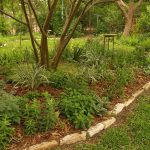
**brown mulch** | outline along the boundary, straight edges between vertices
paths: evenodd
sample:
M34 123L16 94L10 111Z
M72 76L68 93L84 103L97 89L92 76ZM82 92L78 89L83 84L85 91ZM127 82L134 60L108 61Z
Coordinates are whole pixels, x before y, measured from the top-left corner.
M55 98L58 98L63 91L63 89L58 89L51 87L47 85L40 85L37 89L33 90L27 87L20 86L14 87L14 85L10 84L6 84L4 88L5 91L9 93L11 93L16 96L22 96L26 94L27 92L32 91L38 91L40 93L48 92L50 94Z
M129 83L124 89L124 97L121 97L117 95L112 99L110 105L109 104L109 109L115 108L113 107L118 103L120 103L130 97L132 94L133 93L137 91L139 89L146 83L149 81L150 81L150 76L146 76L141 70L141 72L137 72L135 78L134 76L135 80L134 81ZM109 86L109 84L105 82L99 82L96 84L91 85L91 89L100 97L101 97L105 96L105 88L106 90Z

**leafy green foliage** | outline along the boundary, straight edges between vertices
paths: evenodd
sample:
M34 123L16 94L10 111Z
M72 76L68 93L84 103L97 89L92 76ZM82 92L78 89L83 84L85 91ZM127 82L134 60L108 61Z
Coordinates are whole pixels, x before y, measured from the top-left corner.
M125 68L117 68L116 72L116 76L114 77L117 77L113 80L115 80L113 84L109 86L109 88L107 90L107 96L111 99L115 97L116 95L119 96L121 95L122 97L124 94L124 88L131 80L132 82L134 78L133 73L131 69L127 68L123 67Z
M40 103L41 102L36 99L30 100L30 101L27 99L21 99L23 100L19 103L22 110L22 119L24 122L25 132L28 134L34 134L38 131L46 131L54 128L58 119L58 113L54 110L56 110L56 106L57 106L53 98L47 93L43 93L44 99L45 99L44 102Z
M14 133L14 128L11 127L11 121L7 115L5 115L1 118L0 119L0 149L5 149L8 143L9 143L13 133Z
M27 103L25 106L24 114L23 115L25 119L25 124L24 122L25 128L25 130L27 134L34 134L36 132L38 125L38 120L41 112L40 107L40 105L39 100L38 102L35 98L31 103Z
M84 49L76 46L76 47L73 48L73 60L77 61L81 61L79 60L81 59L84 52Z
M88 91L87 92L80 90L71 89L67 89L62 95L61 97L59 106L61 110L61 113L65 115L68 119L70 121L74 124L76 128L86 128L90 126L93 120L93 115L95 114L99 115L106 111L105 107L106 101L104 101L96 96L95 94Z
M149 65L147 66L146 66L143 68L144 72L146 75L150 75L150 65Z
M26 93L25 96L27 98L33 100L31 99L36 99L40 97L40 93L39 93L36 91L30 91Z
M144 41L140 43L140 47L144 50L146 51L150 51L150 39L146 39L148 40L144 40Z
M65 84L67 77L67 76L64 72L60 71L58 71L50 73L48 77L49 81L51 81L49 84L54 87L58 88L62 88Z
M143 10L140 17L138 18L136 26L138 30L139 33L146 33L150 31L150 22L146 20L150 20L150 5L148 4L145 5L146 7L144 11Z
M127 37L122 37L120 38L120 42L126 45L133 46L139 45L137 44L140 42L138 36L134 35L131 36Z
M75 89L82 88L87 88L88 84L86 78L85 78L80 75L74 75L70 73L66 73L62 71L54 71L56 72L51 72L48 76L48 80L50 81L49 84L54 87L59 88L71 88Z
M41 125L39 125L40 127L40 131L46 131L50 129L53 129L55 127L56 123L58 120L59 113L57 112L55 112L56 106L56 104L53 98L51 97L47 98L46 97L46 101L43 107L44 107L44 111L43 109L42 114L39 124Z
M32 135L36 133L37 132L37 128L36 121L33 119L32 118L28 118L25 122L24 124L25 128L26 135L27 134Z
M0 118L1 118L6 115L8 116L11 121L11 123L19 123L20 121L20 111L18 103L19 99L19 98L12 95L3 91L0 91Z

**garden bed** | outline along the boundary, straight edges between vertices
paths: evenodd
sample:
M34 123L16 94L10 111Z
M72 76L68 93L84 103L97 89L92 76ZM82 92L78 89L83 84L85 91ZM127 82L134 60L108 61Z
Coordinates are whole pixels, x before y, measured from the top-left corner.
M43 67L33 63L33 57L29 53L30 59L27 60L23 58L16 61L16 55L12 54L11 56L7 55L1 56L0 75L0 126L0 138L1 136L0 145L3 149L7 148L13 150L29 148L32 145L39 144L45 141L50 141L54 140L58 141L66 135L87 130L98 123L108 119L110 112L118 103L122 103L138 90L146 83L150 81L149 68L149 52L142 49L135 50L134 46L132 50L125 51L127 50L117 49L113 52L110 50L104 50L98 39L97 39L86 42L83 48L76 46L64 52L58 70L47 70ZM83 139L85 139L86 132L83 132ZM113 122L116 118L112 118ZM19 54L17 53L19 58L20 58Z
M82 131L75 129L75 128L69 121L62 116L60 115L59 121L58 122L54 129L49 131L42 134L40 133L30 136L25 135L23 131L22 130L22 125L18 126L15 126L15 133L11 141L12 144L9 147L9 149L17 150L19 146L19 149L24 149L32 145L38 144L45 141L57 140L66 135L77 132ZM136 74L135 81L131 83L128 84L124 89L124 95L125 96L121 97L118 95L115 96L108 105L108 111L111 110L112 110L117 103L121 103L122 102L127 98L131 97L131 95L146 83L149 81L150 81L150 77L141 72L140 72ZM16 96L22 96L24 95L31 90L31 89L23 87L18 87L14 89L13 88L13 84L6 84L4 88L6 91L12 93ZM42 93L46 91L57 99L63 91L63 89L59 89L48 86L42 85L38 87L37 90L40 93ZM102 82L96 82L98 83L89 85L92 91L93 90L97 95L101 96L99 97L105 96L104 93L105 89L108 88L109 85ZM102 121L106 119L107 118L107 114L106 114L102 116L95 116L92 125L96 125L97 123ZM43 102L43 99L41 98L37 99L42 102ZM1 77L1 79L4 79L4 77ZM61 127L62 125L62 121L63 123L63 127Z

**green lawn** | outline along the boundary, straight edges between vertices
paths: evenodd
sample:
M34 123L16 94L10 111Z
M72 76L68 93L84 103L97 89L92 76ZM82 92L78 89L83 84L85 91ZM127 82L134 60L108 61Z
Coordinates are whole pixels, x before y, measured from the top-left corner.
M24 35L23 37L22 35L21 46L20 43L20 36L16 36L4 37L0 36L0 43L5 44L7 44L3 47L0 47L0 49L1 55L5 53L6 54L10 53L15 52L21 53L26 50L26 49L31 50L32 48L29 36L28 35ZM71 49L75 46L82 47L84 46L87 40L87 38L83 38L84 37L80 38L75 38L70 41L67 47L70 49ZM125 50L125 51L129 50L134 50L134 46L131 46L120 43L120 41L116 40L115 41L115 49L118 50ZM58 38L49 38L48 40L49 50L52 51L54 50L57 44L58 40ZM102 45L103 43L103 35L99 35L101 36L96 37ZM37 37L37 40L40 44L40 37L39 35L35 37ZM112 47L112 44L110 44L110 47Z
M139 99L137 103L133 105L135 107L129 108L131 110L125 115L127 115L126 119L121 119L124 120L121 124L112 127L105 131L103 135L93 140L93 139L86 142L86 144L79 144L74 147L57 148L56 150L104 150L149 150L150 148L150 93L149 93ZM122 116L120 118L124 116L122 114Z

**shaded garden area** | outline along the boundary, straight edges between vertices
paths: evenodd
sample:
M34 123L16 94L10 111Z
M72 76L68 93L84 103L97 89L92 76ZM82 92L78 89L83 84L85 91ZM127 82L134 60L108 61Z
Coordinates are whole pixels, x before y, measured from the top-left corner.
M0 1L1 24L0 29L1 32L0 37L0 149L25 149L32 145L38 144L45 141L57 140L65 135L79 131L82 129L86 130L91 126L108 117L108 113L116 104L124 101L145 84L150 81L150 42L149 23L147 19L149 19L150 6L148 2L139 1L137 2L129 1L125 2L121 1L106 2L102 1L61 1L38 1L23 0L10 3ZM82 146L78 149L119 149L124 140L127 144L123 145L126 149L135 149L139 146L130 144L130 138L127 132L128 128L124 127L124 129L114 128L108 130L101 145ZM141 120L146 118L148 114L146 106L149 96L142 98L137 113L144 114ZM109 39L110 42L109 49L104 44L104 34L109 33L116 33L113 50L112 39ZM123 15L129 15L126 19L134 19L138 18L133 26L122 17L120 9L123 11L128 6ZM130 18L129 12L132 10L132 6L136 6L135 14ZM115 140L116 137L120 139L123 135L124 139L118 144ZM139 139L136 136L135 143L142 138L140 132ZM148 144L144 144L140 147L148 148ZM114 136L114 141L108 137ZM16 8L17 14L12 12ZM127 26L130 27L127 34ZM150 136L144 133L146 138ZM135 129L137 124L133 123ZM136 119L141 119L139 115ZM15 34L11 32L15 30Z

